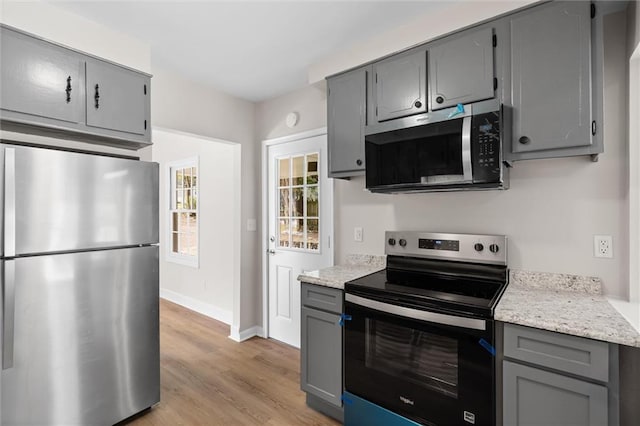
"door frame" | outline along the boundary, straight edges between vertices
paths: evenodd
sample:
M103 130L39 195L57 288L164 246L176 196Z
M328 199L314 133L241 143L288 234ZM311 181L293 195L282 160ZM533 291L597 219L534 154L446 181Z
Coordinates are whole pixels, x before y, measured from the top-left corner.
M268 256L267 252L268 248L268 236L269 230L268 226L269 208L268 202L269 178L268 149L275 145L298 141L319 136L327 136L327 128L323 127L316 129L302 132L287 136L264 140L262 141L261 154L262 181L261 222L262 228L261 237L262 241L260 245L261 250L262 270L262 337L266 339L269 335L269 285ZM330 243L328 248L331 258L334 259L334 224L333 217L330 224L329 233ZM334 186L334 180L328 177L331 196L333 198Z

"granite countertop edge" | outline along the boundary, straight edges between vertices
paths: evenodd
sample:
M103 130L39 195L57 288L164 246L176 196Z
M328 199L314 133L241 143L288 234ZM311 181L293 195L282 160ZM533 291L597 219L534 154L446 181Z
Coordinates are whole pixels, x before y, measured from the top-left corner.
M516 270L510 270L510 282L494 312L494 320L529 327L634 347L640 347L640 332L631 323L602 293L601 280L595 277ZM349 255L345 264L302 273L298 277L298 281L343 290L346 282L383 270L386 265L386 257L370 255Z
M602 293L601 281L597 278L562 274L539 273L526 271L511 270L510 282L495 310L494 319L502 322L525 326L633 347L640 347L640 332L609 301Z

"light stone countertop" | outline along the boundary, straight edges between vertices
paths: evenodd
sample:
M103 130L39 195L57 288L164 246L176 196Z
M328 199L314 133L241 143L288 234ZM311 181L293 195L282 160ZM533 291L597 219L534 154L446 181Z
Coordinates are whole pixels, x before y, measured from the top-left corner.
M510 282L495 311L495 320L614 343L630 346L640 347L640 333L612 305L601 293L600 279L592 277L584 277L560 274L539 273L511 270Z
M345 282L385 269L386 265L386 256L364 255L349 255L345 264L321 269L304 273L298 276L299 281L333 288L344 289Z

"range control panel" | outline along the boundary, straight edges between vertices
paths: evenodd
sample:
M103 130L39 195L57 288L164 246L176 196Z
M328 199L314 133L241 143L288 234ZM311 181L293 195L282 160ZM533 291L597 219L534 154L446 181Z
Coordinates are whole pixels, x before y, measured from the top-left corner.
M415 231L386 231L385 253L389 255L454 260L469 262L507 265L507 237L502 235L486 235L438 233Z

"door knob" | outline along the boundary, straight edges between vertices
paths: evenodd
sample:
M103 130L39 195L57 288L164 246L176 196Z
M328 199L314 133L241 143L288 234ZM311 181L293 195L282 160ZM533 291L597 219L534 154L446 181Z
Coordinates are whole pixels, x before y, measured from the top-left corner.
M272 255L276 253L277 252L273 249L267 249L267 253Z
M268 239L272 242L275 242L275 238L276 237L272 236Z

